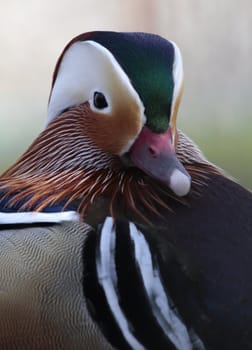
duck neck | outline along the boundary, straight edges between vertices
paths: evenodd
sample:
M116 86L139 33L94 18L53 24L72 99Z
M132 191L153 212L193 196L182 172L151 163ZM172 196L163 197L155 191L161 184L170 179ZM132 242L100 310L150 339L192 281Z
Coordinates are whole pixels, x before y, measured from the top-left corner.
M107 153L103 152L95 146L92 142L85 134L84 117L74 109L71 113L67 112L56 118L38 137L21 157L8 169L1 175L0 179L1 189L5 192L5 196L12 198L9 204L13 205L18 203L22 203L20 210L32 210L41 211L53 203L64 201L66 205L71 202L79 201L79 198L85 196L89 201L93 201L96 195L105 189L100 185L107 186L112 175L111 169L117 166L116 159Z
M61 211L69 206L75 204L75 210L79 212L83 218L90 206L100 198L106 198L109 214L115 216L120 216L119 212L123 213L150 223L149 214L158 216L161 208L171 210L170 203L175 201L183 204L187 202L189 198L179 198L172 194L167 187L155 181L138 169L125 167L118 157L109 154L97 148L93 142L85 134L85 120L77 108L62 114L50 123L22 156L7 170L0 177L0 188L4 194L2 200L7 207L15 207L21 211L43 211L57 203L61 203ZM219 170L205 159L195 145L182 133L178 131L177 144L177 156L190 174L192 178L192 188L191 193L198 192L201 186L205 185L209 172L221 174Z

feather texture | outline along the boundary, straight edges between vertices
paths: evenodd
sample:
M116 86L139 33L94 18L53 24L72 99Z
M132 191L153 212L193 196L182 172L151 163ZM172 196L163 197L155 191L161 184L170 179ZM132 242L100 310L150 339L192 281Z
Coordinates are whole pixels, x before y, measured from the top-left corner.
M107 342L87 312L85 299L83 298L82 285L83 262L82 257L83 246L88 234L93 230L87 225L82 225L75 223L60 224L39 226L29 225L18 228L10 228L6 230L0 230L1 259L0 270L0 349L5 350L25 350L44 349L53 350L57 349L112 350L112 348Z
M117 216L118 209L122 204L125 212L147 222L151 223L148 218L149 214L156 215L160 212L160 207L172 210L172 203L175 201L186 204L188 200L174 196L165 186L149 177L138 169L124 166L120 158L103 151L94 144L89 133L89 121L85 116L89 111L86 103L60 115L47 127L18 161L4 173L0 176L1 189L5 192L1 199L7 208L21 204L17 210L43 211L50 207L62 202L62 210L74 204L83 219L90 205L101 195L109 200L110 215ZM177 142L177 156L192 177L192 195L200 192L202 186L207 183L208 173L221 174L220 170L205 159L195 145L182 133L178 131Z

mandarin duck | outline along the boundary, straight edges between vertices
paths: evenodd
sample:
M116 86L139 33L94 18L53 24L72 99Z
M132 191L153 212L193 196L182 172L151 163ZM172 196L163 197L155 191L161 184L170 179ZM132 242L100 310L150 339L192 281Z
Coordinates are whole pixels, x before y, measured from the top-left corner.
M64 49L55 68L49 101L46 127L28 149L0 178L0 349L131 349L135 350L252 349L252 194L229 178L216 166L206 159L191 140L176 127L176 118L183 87L183 71L181 53L176 44L157 35L142 33L92 32L77 36Z

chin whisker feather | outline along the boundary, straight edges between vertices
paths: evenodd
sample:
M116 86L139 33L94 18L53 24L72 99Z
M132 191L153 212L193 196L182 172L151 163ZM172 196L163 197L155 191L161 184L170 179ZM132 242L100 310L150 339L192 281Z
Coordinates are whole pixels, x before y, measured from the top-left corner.
M136 168L127 168L120 162L120 158L104 152L97 148L85 134L85 125L83 115L85 106L81 105L74 110L69 111L56 118L41 134L19 160L0 177L1 189L3 193L1 200L6 202L6 208L16 206L21 210L42 211L55 204L62 203L62 211L77 202L77 210L83 218L89 207L98 197L103 196L108 199L110 215L117 217L120 207L126 216L130 214L151 224L151 216L161 217L164 210L174 211L173 203L178 202L184 205L188 205L187 198L178 197L171 192L167 186L154 180ZM177 147L177 153L178 157L192 178L192 185L191 194L199 194L202 187L207 185L208 172L220 173L219 169L208 163L195 146L186 136L179 132ZM74 123L75 127L74 133L68 126Z

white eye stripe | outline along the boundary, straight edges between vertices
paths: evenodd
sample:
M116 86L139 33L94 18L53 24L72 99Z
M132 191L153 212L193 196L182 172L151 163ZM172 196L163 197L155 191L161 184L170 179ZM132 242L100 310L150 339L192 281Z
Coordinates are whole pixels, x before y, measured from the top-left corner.
M142 121L143 125L145 121L144 108L139 96L133 87L128 77L109 50L96 42L92 41L84 41L82 42L76 42L69 47L65 53L60 64L56 79L52 90L48 108L47 124L64 110L70 106L76 106L87 101L93 106L91 98L92 94L95 90L100 91L106 96L110 107L112 109L112 103L119 101L112 101L113 95L118 94L123 94L124 102L135 101L140 108ZM105 109L102 111L107 113L110 111Z

